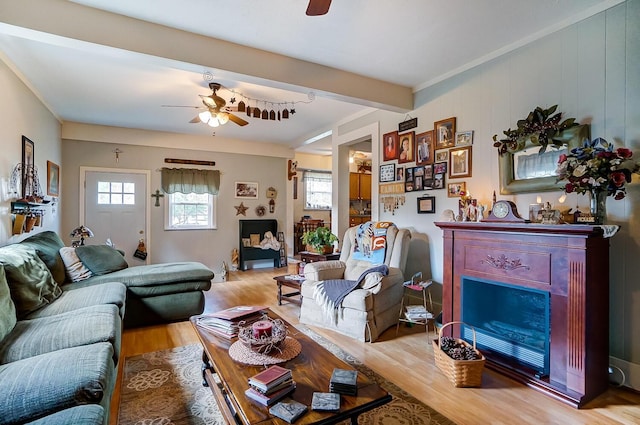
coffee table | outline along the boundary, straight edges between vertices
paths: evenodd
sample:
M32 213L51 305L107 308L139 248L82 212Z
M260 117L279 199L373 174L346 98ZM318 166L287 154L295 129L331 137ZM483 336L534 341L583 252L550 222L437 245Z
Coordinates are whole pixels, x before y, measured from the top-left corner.
M281 363L280 366L291 369L297 387L290 397L308 406L310 410L294 423L299 424L333 424L350 419L352 424L358 424L357 419L360 414L385 404L391 400L391 395L361 373L358 374L358 389L357 396L341 395L341 407L339 412L326 412L314 411L310 409L313 392L328 392L329 380L334 368L355 369L336 357L306 335L283 320L289 331L289 335L301 343L301 353L291 360ZM228 355L228 350L233 342L217 336L197 326L195 322L199 316L194 316L190 320L203 346L203 384L210 388L220 409L228 423L248 425L253 424L286 424L286 422L269 414L268 408L253 401L243 394L248 387L248 378L263 370L263 366L246 365L235 361ZM269 317L273 319L281 318L273 312L268 311ZM218 381L213 375L217 373Z
M300 291L301 285L304 279L293 279L288 276L292 275L279 275L272 278L277 281L278 290L277 297L278 305L282 305L282 300L284 296L291 302L301 305L301 298L290 298L301 295ZM282 293L282 286L289 287L294 289L297 291L286 293Z

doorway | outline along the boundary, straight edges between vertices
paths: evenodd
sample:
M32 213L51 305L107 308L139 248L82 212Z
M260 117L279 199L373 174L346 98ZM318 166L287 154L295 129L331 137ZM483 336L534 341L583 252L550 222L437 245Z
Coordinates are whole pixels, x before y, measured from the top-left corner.
M134 265L150 263L151 254L149 250L149 226L150 206L148 201L150 188L150 170L115 169L88 167L80 167L80 221L93 231L94 237L88 240L88 244L103 244L109 242L116 248L124 251L127 262ZM148 254L145 261L133 256L141 239L144 243Z

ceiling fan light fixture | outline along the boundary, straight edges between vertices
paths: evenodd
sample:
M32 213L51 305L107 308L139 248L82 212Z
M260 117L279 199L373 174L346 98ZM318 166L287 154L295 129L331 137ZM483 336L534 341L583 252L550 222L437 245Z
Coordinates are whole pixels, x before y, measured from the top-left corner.
M217 117L212 117L208 122L207 124L212 127L214 128L219 126L220 124Z
M210 112L210 111L206 110L208 111L204 111L198 114L199 119L204 123L208 123L212 116Z
M217 120L219 121L220 125L222 125L226 124L229 120L229 116L227 113L223 112L219 112L216 116Z

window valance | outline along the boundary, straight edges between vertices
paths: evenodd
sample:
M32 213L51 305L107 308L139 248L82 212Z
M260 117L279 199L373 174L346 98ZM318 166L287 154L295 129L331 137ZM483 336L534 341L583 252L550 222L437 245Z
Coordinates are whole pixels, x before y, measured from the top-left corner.
M165 193L174 193L178 192L186 194L191 193L201 194L208 193L214 195L218 194L220 181L220 174L219 170L207 170L183 168L167 168L165 167L161 169L161 187Z

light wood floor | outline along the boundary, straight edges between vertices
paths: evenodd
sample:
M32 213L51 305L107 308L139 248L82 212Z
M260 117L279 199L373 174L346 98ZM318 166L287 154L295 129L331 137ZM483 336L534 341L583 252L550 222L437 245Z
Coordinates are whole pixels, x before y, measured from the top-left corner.
M580 410L575 409L489 370L484 371L482 388L454 388L434 365L431 343L422 326L412 327L401 326L397 337L395 328L388 329L376 343L361 343L345 336L318 328L313 329L361 360L370 368L461 425L498 424L640 424L640 393L612 387L604 394ZM286 273L285 269L264 269L251 271L230 273L227 282L213 284L212 289L208 291L205 311L211 312L236 305L267 305L292 324L298 324L299 306L285 302L279 307L276 301L276 285L273 276ZM172 324L127 330L123 334L121 358L198 342L189 322ZM111 424L116 424L120 392L122 368L124 361L120 361L118 380L112 401Z

